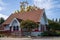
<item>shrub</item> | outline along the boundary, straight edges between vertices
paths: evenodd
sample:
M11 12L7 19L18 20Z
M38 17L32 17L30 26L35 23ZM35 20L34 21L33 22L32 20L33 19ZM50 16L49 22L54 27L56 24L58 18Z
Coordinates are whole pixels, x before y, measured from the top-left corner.
M46 31L42 33L41 32L41 36L60 36L60 34L59 34L56 32Z
M42 33L41 32L41 36L48 36L49 35L47 31L46 31Z

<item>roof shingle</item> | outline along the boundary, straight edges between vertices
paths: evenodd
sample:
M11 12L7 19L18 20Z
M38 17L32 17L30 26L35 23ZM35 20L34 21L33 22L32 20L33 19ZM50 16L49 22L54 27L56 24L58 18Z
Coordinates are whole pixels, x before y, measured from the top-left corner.
M34 10L27 12L20 13L22 12L18 13L11 14L3 24L10 24L11 21L15 18L22 19L23 20L27 20L28 19L33 21L38 22L40 21L42 14L43 16L43 11L45 10L42 9L37 9L39 10Z

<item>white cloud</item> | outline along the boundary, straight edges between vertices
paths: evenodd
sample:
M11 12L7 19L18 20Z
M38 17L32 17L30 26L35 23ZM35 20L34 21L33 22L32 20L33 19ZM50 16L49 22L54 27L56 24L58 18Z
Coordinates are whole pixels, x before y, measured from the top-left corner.
M6 3L5 3L1 0L0 1L0 5L6 5Z
M2 11L4 8L5 7L0 7L0 11Z
M6 3L5 3L1 0L0 1L0 11L5 9L5 7Z
M2 18L7 19L8 17L8 16L1 14L0 13L0 17L4 17Z
M54 9L59 8L60 8L60 1L58 0L32 0L34 1L34 5L40 8L45 8L46 13L48 17L54 17L55 15L54 11L55 13ZM59 11L55 11L57 12ZM54 10L51 10L52 9ZM56 13L56 14L57 14L58 13Z
M53 6L52 0L34 0L34 4L38 7L48 9L52 8Z
M45 8L47 10L55 7L58 8L59 7L60 9L60 4L56 4L60 1L56 0L57 1L51 0L33 0L35 5L38 7L43 8Z
M1 12L4 12L1 10L5 10L5 6L8 5L4 2L2 1L4 0L0 0L0 13L0 17L4 17L2 18L7 19L8 16L7 15L3 15Z

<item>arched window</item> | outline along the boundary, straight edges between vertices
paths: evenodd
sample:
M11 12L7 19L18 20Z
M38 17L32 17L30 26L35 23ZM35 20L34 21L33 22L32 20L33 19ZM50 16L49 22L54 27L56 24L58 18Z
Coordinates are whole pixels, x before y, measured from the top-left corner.
M9 29L12 31L19 31L20 29L19 25L20 27L20 23L15 17L10 24L11 25L8 25L13 27Z
M13 29L13 31L19 31L19 26L14 26Z
M19 30L19 27L17 25L17 30Z
M15 30L15 25L13 28L14 32Z

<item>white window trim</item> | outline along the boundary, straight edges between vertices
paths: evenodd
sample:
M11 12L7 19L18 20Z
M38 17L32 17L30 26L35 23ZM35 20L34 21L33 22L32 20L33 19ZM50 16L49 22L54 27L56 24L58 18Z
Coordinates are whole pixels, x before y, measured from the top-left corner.
M16 20L18 22L19 30L20 32L20 23L19 22L15 17L11 22L9 26L11 27L14 20ZM11 30L12 32L13 30L13 26Z

